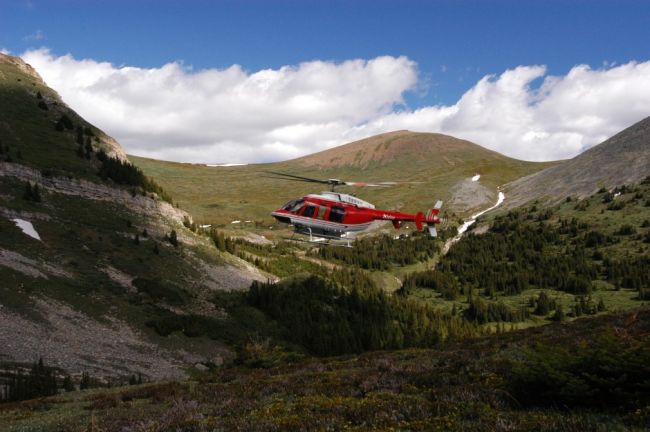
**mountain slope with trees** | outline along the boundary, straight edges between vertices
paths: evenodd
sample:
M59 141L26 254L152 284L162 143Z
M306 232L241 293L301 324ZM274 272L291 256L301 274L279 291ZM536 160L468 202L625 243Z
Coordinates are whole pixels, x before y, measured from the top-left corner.
M254 279L265 279L261 272L230 254L219 251L210 237L198 233L190 215L174 206L171 199L158 184L129 162L121 148L114 140L76 114L41 79L31 67L18 58L0 54L0 234L0 362L31 364L42 357L47 364L78 374L86 372L97 378L119 381L135 373L144 375L146 379L185 375L188 369L199 363L218 363L233 356L232 348L224 341L162 338L145 323L166 314L170 309L226 320L227 314L210 300L214 292L246 289Z

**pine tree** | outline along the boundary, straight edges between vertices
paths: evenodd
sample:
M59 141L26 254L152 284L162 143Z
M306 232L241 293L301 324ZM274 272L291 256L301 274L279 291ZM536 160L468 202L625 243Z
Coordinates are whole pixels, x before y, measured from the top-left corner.
M86 372L82 372L82 377L80 383L80 390L82 390L87 389L91 387L91 380L90 375Z
M89 136L86 136L84 147L85 155L86 159L90 160L92 156L93 150L92 143L91 145L91 140Z
M34 185L32 189L32 200L35 202L41 202L41 197L40 190L38 184L34 184Z

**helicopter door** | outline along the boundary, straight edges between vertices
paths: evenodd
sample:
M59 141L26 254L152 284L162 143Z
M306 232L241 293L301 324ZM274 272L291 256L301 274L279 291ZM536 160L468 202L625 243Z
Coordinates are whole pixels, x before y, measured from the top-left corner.
M335 222L342 223L345 215L345 209L342 207L333 206L330 211L328 219L333 222Z
M327 209L327 208L328 207L320 205L322 206L319 206L318 211L317 218L322 220L323 219L324 219Z

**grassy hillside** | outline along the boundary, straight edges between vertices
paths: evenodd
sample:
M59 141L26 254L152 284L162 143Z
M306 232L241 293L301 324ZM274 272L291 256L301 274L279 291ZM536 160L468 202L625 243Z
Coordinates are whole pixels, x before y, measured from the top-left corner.
M65 104L54 90L50 89L33 69L18 58L0 54L0 112L3 116L0 120L0 160L6 160L36 168L55 175L70 175L76 177L97 178L96 163L91 163L84 157L76 157L79 144L77 140L77 129L81 129L82 146L88 141L95 152L102 150L111 156L126 159L125 154L116 142L97 128L85 121Z
M235 366L196 376L194 380L75 392L38 400L0 406L0 428L9 431L139 430L246 431L350 430L354 431L397 430L510 430L525 431L646 430L650 424L648 380L650 376L650 312L647 308L624 314L579 320L569 325L556 324L546 327L484 337L462 343L452 342L439 349L378 352L335 358L292 360L282 365L259 369ZM258 358L274 356L274 347L258 343L250 349Z
M353 181L395 181L414 182L389 188L354 189L343 187L336 190L356 194L378 206L414 212L429 209L438 198L444 200L449 211L465 214L478 207L484 207L496 200L496 187L549 166L545 164L514 160L466 141L443 135L400 131L370 138L295 160L278 163L228 167L208 167L203 165L166 162L130 156L131 160L148 175L152 177L174 196L175 200L201 223L228 225L234 220L258 222L259 226L268 226L274 223L269 213L290 199L310 193L321 192L321 186L268 178L264 171L275 171L317 178L337 178ZM477 173L481 175L480 183L473 184L469 179ZM476 188L468 194L467 188Z

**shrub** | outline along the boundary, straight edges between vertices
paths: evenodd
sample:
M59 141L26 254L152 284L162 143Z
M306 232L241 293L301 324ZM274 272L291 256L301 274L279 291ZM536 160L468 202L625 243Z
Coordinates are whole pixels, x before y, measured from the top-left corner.
M41 197L40 190L37 183L33 185L28 181L25 185L25 190L23 195L23 199L29 201L37 202L41 202Z
M622 226L621 227L617 232L616 234L621 235L631 235L636 234L636 229L632 226L628 224Z
M610 331L599 335L589 344L582 344L572 349L564 346L539 345L523 352L524 359L512 362L511 373L507 375L506 380L512 394L523 405L553 406L560 408L581 406L598 407L605 409L615 409L621 407L644 406L650 403L650 338L634 341L624 341Z
M55 126L55 127L57 131L71 130L75 127L71 119L65 114L63 114L58 121Z

